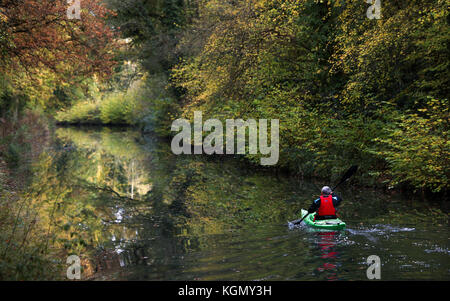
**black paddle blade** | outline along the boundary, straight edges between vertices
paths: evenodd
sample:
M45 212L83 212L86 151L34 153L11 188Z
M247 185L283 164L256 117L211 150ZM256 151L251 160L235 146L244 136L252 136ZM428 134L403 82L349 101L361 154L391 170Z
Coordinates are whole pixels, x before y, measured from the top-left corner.
M340 182L333 188L331 189L334 190L340 185L350 178L358 169L358 165L352 165L342 177Z
M344 181L352 176L358 169L358 165L355 165L349 168L349 169L343 177L343 179Z

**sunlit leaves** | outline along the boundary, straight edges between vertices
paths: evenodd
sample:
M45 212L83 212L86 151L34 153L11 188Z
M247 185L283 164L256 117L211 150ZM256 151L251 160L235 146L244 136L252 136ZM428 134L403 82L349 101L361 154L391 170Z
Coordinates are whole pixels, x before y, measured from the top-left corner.
M394 176L391 184L405 183L411 183L418 188L427 188L437 192L447 189L449 185L450 169L450 164L449 160L450 156L449 127L450 117L448 100L438 100L429 98L425 107L420 110L421 114L410 114L403 116L399 116L394 128L388 129L389 135L387 139L376 139L384 145L379 154L384 156L391 167L390 173Z

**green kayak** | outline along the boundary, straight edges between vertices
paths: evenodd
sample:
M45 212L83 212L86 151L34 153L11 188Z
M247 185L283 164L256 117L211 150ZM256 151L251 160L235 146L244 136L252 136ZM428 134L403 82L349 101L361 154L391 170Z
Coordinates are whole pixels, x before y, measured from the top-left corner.
M314 217L317 213L313 213L309 215L303 220L308 226L321 229L338 230L344 229L346 226L345 222L344 222L338 218L334 219L331 219L314 221ZM303 209L301 211L301 218L303 218L308 212L307 210Z

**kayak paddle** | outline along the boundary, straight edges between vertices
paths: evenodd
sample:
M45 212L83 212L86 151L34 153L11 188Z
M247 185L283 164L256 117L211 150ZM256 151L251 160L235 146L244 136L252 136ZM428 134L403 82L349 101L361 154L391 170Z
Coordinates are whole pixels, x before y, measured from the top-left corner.
M352 165L342 177L339 183L332 188L332 192L333 191L339 186L346 181L357 171L358 167L359 166L355 165L353 167ZM299 224L311 213L307 213L303 218L289 222L289 224L293 224L294 225Z

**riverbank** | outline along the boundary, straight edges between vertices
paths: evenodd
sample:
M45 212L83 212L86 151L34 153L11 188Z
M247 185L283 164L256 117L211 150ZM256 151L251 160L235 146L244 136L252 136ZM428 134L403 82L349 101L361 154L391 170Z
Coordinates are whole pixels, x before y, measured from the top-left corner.
M0 234L0 280L43 280L58 279L59 269L58 256L62 250L51 250L46 243L49 234L45 225L46 222L38 210L45 204L39 204L39 200L33 200L27 192L32 183L34 164L49 143L51 135L51 127L47 118L38 112L28 111L23 112L16 122L2 119L2 128L0 139L0 224L2 230Z

